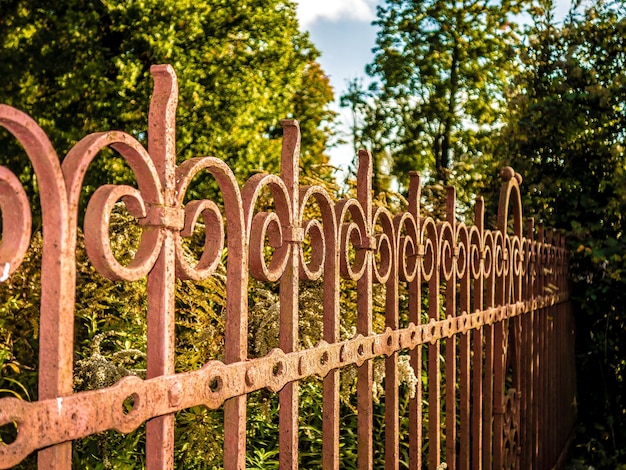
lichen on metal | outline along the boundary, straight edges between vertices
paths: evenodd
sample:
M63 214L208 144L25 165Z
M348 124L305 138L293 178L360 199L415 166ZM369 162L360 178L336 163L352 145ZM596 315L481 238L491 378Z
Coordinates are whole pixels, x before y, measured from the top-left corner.
M127 133L115 131L87 135L71 149L62 164L45 134L27 114L0 104L0 125L8 129L26 150L40 187L44 232L38 401L28 402L8 397L0 399L0 425L16 422L17 439L0 447L0 468L9 468L37 450L40 468L70 469L72 440L110 429L128 433L147 421L146 466L150 469L173 468L174 412L198 405L224 409L224 468L243 469L246 463L246 396L263 388L280 394L280 467L298 467L298 381L313 376L323 377L323 469L340 468L339 373L350 364L358 366L358 467L373 468L372 359L385 356L385 467L392 469L400 466L398 353L406 349L419 383L408 412L410 468L437 468L445 461L447 468L545 468L555 463L574 422L573 326L568 296L567 252L562 236L527 223L525 237L519 175L509 168L503 169L497 230L484 229L484 203L477 198L474 226L457 222L454 189L448 189L446 221L436 221L420 214L420 175L411 173L407 210L396 214L371 202L372 160L368 152L360 151L356 198L337 201L321 186L299 186L300 131L296 120L283 121L284 135L280 175L254 175L240 188L230 167L214 157L193 158L176 167L175 151L176 75L169 65L152 66L155 85L149 116L148 150ZM72 392L73 329L78 207L84 176L92 160L107 146L126 159L138 186L103 185L94 192L85 211L85 243L89 260L100 274L120 282L148 278L147 378L127 377L108 388L77 393ZM174 373L175 279L203 280L214 274L227 249L225 340L223 361L211 361L198 371ZM2 281L18 270L31 239L31 219L28 199L15 174L0 166L0 207L3 216L0 262ZM259 358L247 357L249 275L262 281L280 281L280 347ZM298 348L298 305L300 282L322 279L323 287L323 339L315 348ZM118 261L109 241L109 218L113 205L121 201L143 229L134 260L124 266ZM340 340L340 278L356 281L358 313L355 337ZM192 178L209 172L219 185L224 208L209 200L183 201ZM204 251L194 265L183 253L183 239L192 235L200 216L206 224ZM374 334L372 323L373 284L385 285L385 331ZM402 282L408 290L408 325L400 325L399 288ZM260 195L271 194L275 212L257 211ZM305 207L316 205L320 218L305 220ZM427 384L421 382L422 354L427 352ZM422 322L422 297L428 294L428 322ZM428 427L423 421L424 391L428 391ZM428 436L428 455L423 455L424 431ZM266 242L274 249L271 259L266 258ZM441 371L440 355L445 353L445 375ZM310 253L304 256L303 241L308 240ZM133 404L131 411L123 409L130 396Z

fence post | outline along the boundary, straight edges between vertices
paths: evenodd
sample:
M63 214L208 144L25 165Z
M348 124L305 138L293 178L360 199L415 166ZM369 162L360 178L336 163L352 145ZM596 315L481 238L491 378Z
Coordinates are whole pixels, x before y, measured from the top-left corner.
M281 164L281 175L288 192L288 197L291 204L289 227L282 228L292 232L287 238L290 245L286 267L280 282L280 347L286 353L298 350L298 308L299 286L300 236L296 233L302 229L297 224L299 217L299 167L300 133L297 121L290 120L281 122L284 130ZM279 450L281 470L294 469L298 468L298 382L292 382L285 385L279 394L280 408L279 415L280 429L280 439Z
M368 470L373 470L373 404L372 399L373 365L371 360L366 360L358 369L357 401L358 417L358 453L357 460L359 469ZM372 326L373 306L372 302L373 288L373 258L369 251L364 259L365 267L363 275L357 280L357 333L366 337L372 335ZM357 191L357 199L363 209L365 217L365 226L367 230L371 230L372 218L372 201L371 186L373 170L371 156L368 151L360 150L358 156ZM367 236L372 236L371 231Z

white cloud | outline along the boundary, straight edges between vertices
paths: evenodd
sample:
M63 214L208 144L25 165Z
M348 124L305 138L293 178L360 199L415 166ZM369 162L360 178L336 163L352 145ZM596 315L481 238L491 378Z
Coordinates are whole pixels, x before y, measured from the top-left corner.
M309 28L314 22L321 19L333 21L344 20L355 20L369 22L375 19L375 5L379 2L376 0L295 0L298 6L297 12L300 23L300 27L305 30Z

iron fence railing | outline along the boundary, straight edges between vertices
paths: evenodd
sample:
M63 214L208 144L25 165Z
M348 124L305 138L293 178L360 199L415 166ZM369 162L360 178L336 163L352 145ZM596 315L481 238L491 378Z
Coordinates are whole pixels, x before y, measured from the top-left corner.
M224 409L224 468L243 469L246 465L246 394L264 388L280 394L280 468L295 468L298 464L298 381L311 376L323 377L323 468L340 468L340 372L347 365L358 365L358 467L373 468L373 358L385 356L385 466L390 469L399 468L398 352L408 350L418 383L408 411L410 468L439 468L444 461L448 469L549 468L556 464L575 421L574 330L568 295L567 255L562 236L523 221L518 175L508 167L503 170L497 230L485 230L483 200L477 199L473 227L456 221L454 190L448 190L447 221L437 222L420 214L420 179L412 173L407 211L395 214L372 203L372 165L369 153L360 151L356 199L334 200L324 187L299 185L299 129L296 121L283 121L284 136L280 176L256 174L240 188L229 166L214 157L196 158L175 166L176 75L170 66L153 66L155 89L149 115L148 150L125 132L107 132L87 135L60 162L46 135L29 116L8 106L0 105L0 124L11 132L26 150L35 172L41 196L43 244L38 401L29 402L7 397L0 399L0 426L12 422L18 427L16 441L0 447L0 467L9 468L37 450L39 468L70 469L72 440L110 429L128 433L147 421L146 466L150 469L173 467L174 413L196 405ZM136 176L137 186L105 185L96 190L85 211L84 237L90 261L99 273L112 280L131 281L147 277L147 379L128 376L109 388L73 393L73 337L78 207L84 175L95 156L109 146L124 158ZM227 252L224 361L211 361L198 371L174 373L175 278L199 280L212 276L226 247ZM5 279L18 269L30 242L30 204L22 186L12 172L0 167L0 206L3 218L0 257ZM248 276L280 283L280 347L261 358L248 358ZM323 286L323 339L316 347L301 350L298 335L298 300L301 281L319 280ZM124 267L110 250L108 218L113 205L121 200L144 228L135 258ZM347 341L340 338L340 278L354 280L358 297L356 335ZM223 206L204 199L183 203L190 180L205 171L219 184ZM205 250L194 265L183 254L182 239L190 234L200 216L206 223ZM385 285L385 331L375 334L372 323L373 284ZM256 209L263 191L271 193L276 210L269 212ZM406 322L400 323L399 288L408 292ZM314 206L320 217L305 221L305 208ZM425 405L429 422L423 420Z

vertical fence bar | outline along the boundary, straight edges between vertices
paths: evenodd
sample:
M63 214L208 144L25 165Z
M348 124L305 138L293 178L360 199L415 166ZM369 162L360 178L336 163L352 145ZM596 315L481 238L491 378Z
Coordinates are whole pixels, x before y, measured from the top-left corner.
M520 468L521 460L520 453L524 451L521 447L522 431L522 398L524 391L522 384L525 371L524 363L529 356L521 356L526 353L524 349L524 316L516 316L513 320L514 345L512 349L510 339L507 351L511 356L513 367L513 386L515 390L516 416L508 418L514 419L517 427L518 435L517 447L514 451L511 462L516 470ZM525 287L524 258L524 221L522 211L521 194L517 185L516 194L516 202L514 208L514 231L517 244L514 252L511 256L510 268L511 272L511 292L512 298L509 302L520 302L524 301ZM521 177L515 173L518 184L521 183Z
M540 413L540 404L543 399L541 389L540 361L541 349L541 309L537 308L533 313L533 396L534 398L532 410L533 417L532 421L533 425L532 431L533 439L532 460L533 468L538 468L539 462L540 432L540 425L539 421ZM538 227L536 233L536 242L533 249L533 263L532 296L533 300L536 300L540 292L539 285L539 274L541 267L541 244L542 240L540 227Z
M147 286L148 304L147 347L147 378L151 378L174 373L175 345L175 260L174 229L163 227L164 239L158 259L148 276ZM170 66L153 66L151 70L155 83L154 98L151 102L149 114L148 149L161 180L166 207L174 208L176 204L175 183L176 156L175 143L175 117L178 98L178 88L176 75ZM150 469L173 469L174 433L174 415L171 414L151 419L146 426L146 466Z
M555 392L560 399L557 398L555 422L556 428L559 432L556 438L556 443L559 447L555 450L557 458L557 461L562 458L562 449L564 449L568 438L568 434L563 428L566 419L563 413L564 402L563 397L567 399L562 386L564 382L565 363L562 360L561 352L562 353L565 337L563 323L565 317L563 304L560 303L554 306L556 309L556 325L555 332L557 340L555 347L555 371L554 388ZM559 253L563 234L559 231L557 231L554 252L554 265L553 269L555 278L556 293L560 295L561 289L561 281L558 266Z
M373 468L373 405L372 398L373 366L371 360L366 360L358 369L357 401L358 417L358 457L358 469L370 470ZM366 266L363 274L357 282L357 333L367 336L372 335L372 301L373 289L372 254L368 253L365 260ZM358 155L359 161L357 179L357 198L364 211L366 226L371 228L372 218L372 197L371 193L372 167L372 159L368 151L360 150Z
M562 306L558 304L552 307L555 312L554 317L554 333L555 333L553 349L554 350L553 357L554 362L553 377L554 386L553 391L558 395L554 403L555 407L554 412L554 423L556 432L555 441L555 445L559 447L555 449L555 463L560 457L561 451L565 442L562 428L563 424L562 419L563 394L559 392L558 384L562 383L562 374L563 368L559 367L560 363L560 354L562 347L563 336L562 335ZM553 264L552 268L555 288L555 293L559 293L560 281L558 274L556 262L560 245L560 239L561 235L558 231L554 233Z
M290 225L288 229L292 231L290 243L291 245L285 270L280 281L280 334L279 343L282 350L287 353L296 351L298 346L298 311L299 289L299 265L300 257L297 231L302 229L296 225L299 215L299 167L300 133L297 121L291 120L281 121L284 131L281 161L281 176L287 188L291 204ZM290 382L280 391L279 396L280 407L279 412L279 458L281 470L298 468L298 382Z
M522 365L520 422L521 426L520 433L520 443L522 447L521 458L521 468L531 468L531 461L534 434L533 417L534 396L533 375L534 354L533 343L533 326L534 308L529 311L522 319L522 346L520 350L520 360ZM529 218L526 225L526 243L524 247L524 256L525 270L522 291L523 300L528 301L532 299L533 290L534 262L533 258L534 220Z
M42 214L43 242L41 269L45 276L41 276L41 289L39 329L38 398L42 400L66 396L72 394L73 380L74 309L75 297L75 227L71 225L74 220L69 213L78 211L76 206L68 207L68 197L58 157L47 136L31 117L13 108L0 104L0 125L8 130L22 145L32 165L38 184ZM27 197L20 186L21 192L14 187L3 187L0 193L0 202L2 206L2 228L3 260L4 276L10 276L18 266L13 266L16 253L7 250L15 241L5 226L11 224L13 229L21 228L23 233L11 233L16 238L22 238L24 252L28 246L31 234L31 222ZM39 469L69 470L71 466L72 446L70 441L39 450L37 457ZM2 175L1 183L7 183ZM18 204L13 196L21 200Z
M492 464L494 469L502 468L503 462L502 458L503 442L504 404L504 391L506 376L505 364L506 358L505 354L507 337L505 329L508 328L509 320L505 320L495 323L492 328L493 330L493 379L492 418L493 422L492 449ZM496 280L496 298L495 305L504 305L504 286L505 278L504 274Z
M503 436L505 388L506 372L505 368L506 362L506 348L507 338L505 329L508 329L509 320L504 320L493 324L493 409L492 463L494 469L499 469L503 467ZM496 298L495 305L504 305L505 273L496 280Z
M548 465L549 459L549 448L543 443L547 442L550 446L549 436L545 429L550 425L549 417L550 407L550 400L548 379L549 377L548 371L550 366L548 350L550 338L549 329L549 320L550 310L545 305L540 309L541 327L540 364L540 376L541 398L539 424L541 431L540 437L541 439L540 465ZM541 258L542 258L539 276L540 280L541 291L540 295L545 294L544 283L547 278L547 247L548 239L547 234L542 227L541 234L542 243Z
M340 340L340 272L339 265L338 228L336 224L335 216L329 201L324 201L322 212L325 242L324 276L323 280L324 290L323 339L329 343L334 343ZM330 370L328 374L323 380L323 415L322 466L324 470L339 470L340 463L339 459L340 445L339 435L340 429L340 370Z
M456 361L457 355L455 334L445 340L445 385L446 389L445 412L446 434L446 465L451 470L456 470L457 460L457 424L456 397L457 379ZM458 262L456 232L456 197L454 187L447 187L446 210L447 221L451 229L451 239L450 264L452 268L449 277L446 281L445 294L445 313L447 317L456 317L456 284L457 280L455 264ZM441 262L442 266L449 261L442 258Z
M340 400L340 372L338 368L330 371L323 380L323 415L322 444L322 465L323 469L339 469L339 438ZM338 327L337 334L333 335L330 332L324 335L327 342L336 342L338 339ZM335 341L330 341L332 335ZM330 330L331 327L326 328L326 323L324 328ZM338 325L338 321L334 323Z
M385 469L394 470L399 468L399 390L398 367L398 351L385 359ZM384 216L381 221L385 232L390 234L392 255L391 264L391 274L385 284L385 327L394 330L399 329L399 311L398 300L399 278L400 248L400 233L401 227L395 227Z
M545 370L546 394L545 410L546 426L550 429L554 429L553 415L554 409L553 385L552 383L554 366L553 359L554 325L554 312L552 308L546 306L545 310L546 328L545 354L547 362ZM551 267L551 246L553 242L551 229L547 229L545 232L547 246L546 255L545 279L548 284L552 281L550 269ZM553 433L545 433L547 443L545 455L545 463L549 465L553 462L554 448L554 440ZM543 295L546 295L549 291L544 283L544 288Z
M546 315L548 323L548 339L546 346L548 353L548 393L547 397L548 413L548 425L550 430L556 429L555 415L556 407L556 401L554 381L556 377L556 371L555 352L556 344L555 315L558 314L558 308L553 307L545 310L550 310L550 314ZM548 253L548 264L546 273L548 281L548 289L543 291L545 296L553 291L554 277L554 246L556 233L551 228L548 232L548 239L547 241L550 246ZM556 442L556 432L552 431L548 437L549 446L548 453L548 460L550 464L556 463L557 449L555 449Z
M568 344L569 340L568 327L568 303L559 303L561 323L559 335L561 339L560 349L560 356L558 360L560 374L561 374L559 382L560 394L565 396L565 400L561 400L561 414L558 420L561 425L561 432L562 440L561 447L562 449L566 447L570 438L570 424L569 416L573 415L569 384L569 375L570 371L568 357ZM558 291L559 295L564 295L566 290L566 280L562 268L565 259L564 255L565 247L565 232L561 232L560 242L558 248L557 268L558 278Z
M544 308L545 333L544 350L543 354L545 359L543 372L544 376L544 425L548 428L553 425L552 418L553 407L552 388L552 372L553 368L552 357L553 327L553 309L546 305ZM544 232L545 243L546 245L545 251L544 276L543 295L547 292L546 285L551 282L550 269L549 263L551 256L550 252L551 236L551 229L545 227ZM544 442L549 443L544 448L544 463L547 464L552 460L553 449L552 451L553 441L551 433L544 432Z
M428 400L429 422L429 468L438 468L441 458L441 381L440 360L439 356L440 352L440 341L432 341L428 346ZM440 277L441 273L440 258L440 245L438 242L439 236L437 232L429 234L434 246L432 256L434 265L428 286L429 296L428 311L430 320L440 320Z
M460 440L459 463L458 468L461 470L470 470L471 458L470 436L471 428L471 340L471 333L467 331L459 337L460 371L459 393L460 395ZM462 312L471 312L471 277L472 273L471 262L470 238L466 229L460 243L464 248L465 265L460 278L459 309Z
M226 231L228 242L228 256L227 260L224 353L224 363L229 364L246 361L248 353L248 291L249 269L249 248L251 229L249 222L244 219L246 209L253 210L249 196L245 196L245 203L239 190L234 191L234 176L231 182L226 174L215 175L224 193L224 206L226 214ZM223 406L224 416L224 449L223 462L225 470L240 470L246 467L246 426L247 412L246 407L247 395L243 394L226 400Z
M423 424L422 417L422 346L420 345L410 351L410 363L417 378L415 397L410 399L409 408L409 469L414 470L422 470L422 428ZM415 279L409 283L409 311L408 320L416 325L421 324L421 290L422 274L421 261L423 246L416 246L416 272ZM420 239L421 228L420 211L421 182L419 174L411 171L409 188L408 211L414 216L416 225L416 244Z
M398 351L385 358L385 470L399 469L399 391L398 368ZM392 271L386 284L385 307L385 327L394 330L399 329L398 298L398 252L397 239L395 235L392 242L393 248L396 252L395 258L396 262L392 262Z
M543 400L541 385L541 373L540 366L543 366L541 359L541 341L542 311L538 306L533 315L533 376L534 396L535 400L533 408L533 468L538 468L540 461L541 429L540 428L541 404ZM535 247L533 251L534 263L535 267L534 271L533 286L533 299L536 300L539 296L541 292L539 285L540 280L541 262L541 243L544 242L540 225L536 231L536 240Z
M537 387L537 381L538 377L537 370L538 363L537 358L538 351L537 346L537 337L538 313L534 301L536 297L537 267L537 245L535 236L536 232L534 223L534 219L529 222L529 237L531 240L531 245L529 250L530 262L528 284L528 298L532 301L532 307L529 317L529 346L531 351L530 360L530 371L529 375L530 379L529 416L530 417L528 430L529 436L528 440L529 444L528 462L530 467L536 464L537 432L537 401L539 397Z
M568 436L565 429L566 419L564 411L564 404L568 398L563 389L563 384L568 383L565 374L567 369L563 354L565 340L567 334L564 329L565 313L563 303L555 305L557 311L556 316L556 337L557 341L556 348L556 372L555 389L557 394L562 398L556 402L556 410L557 414L556 418L557 434L556 443L557 447L556 452L557 459L561 459L562 451L566 444ZM558 258L560 255L561 246L563 234L558 231L555 249L554 270L556 291L559 295L562 291L562 287L561 276L558 267Z
M63 180L60 175L55 182L38 179L42 198L51 198L44 204L43 219L49 233L44 233L44 245L41 270L47 274L42 279L40 321L39 381L38 400L67 396L73 392L74 298L75 270L75 260L64 224L67 213L65 202L55 196L63 194L49 189ZM70 470L72 465L72 442L66 442L39 451L37 460L39 470ZM55 216L52 212L59 212Z
M548 365L546 359L546 334L547 322L546 309L543 307L538 309L538 362L537 366L538 374L538 398L537 435L538 445L537 468L543 468L546 460L545 458L546 448L540 444L545 441L545 432L547 423L545 419L546 413L546 402L548 398L546 390L545 369ZM545 277L544 234L544 230L542 224L538 228L537 240L538 238L538 261L537 284L537 296L544 295L542 290Z
M548 322L548 327L549 335L546 344L548 361L547 382L548 387L547 400L547 417L549 429L556 429L555 424L555 415L556 405L554 393L554 381L555 373L554 352L556 340L555 331L555 319L556 309L552 307L545 309L551 313L546 315ZM554 233L550 228L547 233L548 238L547 242L549 245L547 256L548 261L546 270L548 285L553 284L553 276L552 267L553 253ZM555 433L550 433L548 436L549 449L547 454L548 462L555 463ZM550 293L553 289L544 289L544 295Z
M482 427L483 447L482 461L484 470L492 470L493 444L493 407L494 359L494 329L493 325L485 325L483 329L484 333L484 364L483 387L483 422ZM485 308L495 307L495 289L496 279L495 266L496 262L495 255L495 242L491 235L488 239L491 247L490 272L486 279L485 288Z
M472 332L472 350L473 354L472 369L472 470L483 470L482 454L483 442L483 390L482 386L483 378L483 327L479 327ZM479 197L476 202L475 209L475 219L474 223L477 229L478 236L479 263L478 276L473 282L473 310L482 310L484 299L484 275L485 265L484 228L484 200Z

